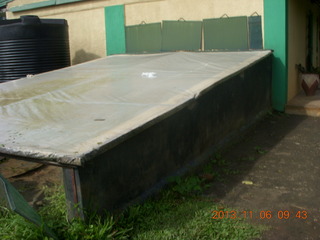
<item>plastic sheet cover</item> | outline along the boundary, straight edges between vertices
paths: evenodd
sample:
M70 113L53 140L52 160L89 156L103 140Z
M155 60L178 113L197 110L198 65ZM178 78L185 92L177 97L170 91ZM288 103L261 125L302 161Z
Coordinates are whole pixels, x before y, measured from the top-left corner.
M193 101L207 90L270 54L270 51L253 51L251 52L181 52L141 55L116 55L86 63L38 75L0 84L0 154L52 163L79 166L83 165L85 161L92 160L98 155L147 128Z

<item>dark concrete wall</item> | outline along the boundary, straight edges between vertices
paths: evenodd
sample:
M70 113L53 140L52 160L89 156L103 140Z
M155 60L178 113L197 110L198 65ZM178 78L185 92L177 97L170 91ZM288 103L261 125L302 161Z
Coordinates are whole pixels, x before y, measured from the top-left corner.
M165 178L183 172L203 162L220 147L239 134L241 128L248 126L254 122L258 116L271 109L271 56L261 60L252 66L233 76L220 82L200 96L187 106L179 110L179 111L97 157L91 161L87 162L85 166L78 168L79 177L77 197L82 196L82 204L85 209L96 210L101 213L104 209L113 210L124 206L128 203L149 193L163 185Z

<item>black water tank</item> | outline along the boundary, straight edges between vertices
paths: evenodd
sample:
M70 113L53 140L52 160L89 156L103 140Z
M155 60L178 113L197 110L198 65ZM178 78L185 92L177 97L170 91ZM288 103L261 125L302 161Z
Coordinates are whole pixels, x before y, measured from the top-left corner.
M62 19L40 19L36 16L23 16L19 19L11 20L4 20L0 21L0 83L24 77L29 74L36 74L70 66L69 40L68 35L68 28L67 21Z

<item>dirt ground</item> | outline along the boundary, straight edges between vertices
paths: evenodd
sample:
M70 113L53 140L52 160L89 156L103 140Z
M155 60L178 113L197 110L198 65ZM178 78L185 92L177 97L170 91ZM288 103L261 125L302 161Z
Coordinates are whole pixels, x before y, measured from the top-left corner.
M60 185L63 184L62 175L62 169L58 167L45 165L37 163L22 161L11 159L2 159L0 162L0 174L6 178L11 182L13 186L17 188L27 201L31 205L36 208L42 205L42 201L44 196L43 191L44 186L52 186L56 184Z
M228 177L228 181L216 182L207 190L205 194L221 204L236 212L238 217L242 217L246 214L247 218L254 223L270 226L270 230L266 231L261 239L270 240L284 239L295 240L320 239L320 170L320 118L316 118L300 116L279 114L274 114L267 117L250 130L239 142L231 146L227 151L222 154L224 159L231 164L233 170L238 170L239 174ZM60 168L51 166L46 166L35 163L23 162L10 159L0 161L0 173L11 181L22 193L30 204L36 206L41 205L43 195L41 189L43 185L62 184L62 172Z

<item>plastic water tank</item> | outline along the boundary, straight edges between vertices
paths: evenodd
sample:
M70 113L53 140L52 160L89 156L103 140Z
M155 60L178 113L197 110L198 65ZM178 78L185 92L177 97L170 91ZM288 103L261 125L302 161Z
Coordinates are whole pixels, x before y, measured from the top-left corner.
M70 56L69 47L68 26L67 21L63 19L41 19L36 16L22 16L20 19L0 21L0 83L20 78L25 77L29 74L36 74L70 66Z

